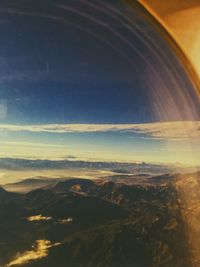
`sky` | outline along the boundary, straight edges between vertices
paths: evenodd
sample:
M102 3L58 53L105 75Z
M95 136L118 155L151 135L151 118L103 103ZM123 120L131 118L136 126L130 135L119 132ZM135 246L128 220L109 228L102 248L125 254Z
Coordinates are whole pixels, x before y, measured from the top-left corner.
M0 3L0 148L0 157L64 159L74 159L118 161L178 162L189 164L197 164L200 151L199 116L200 118L199 101L192 80L173 47L139 5L135 3L132 8L120 1L91 1L87 0L71 1L25 1L19 0Z

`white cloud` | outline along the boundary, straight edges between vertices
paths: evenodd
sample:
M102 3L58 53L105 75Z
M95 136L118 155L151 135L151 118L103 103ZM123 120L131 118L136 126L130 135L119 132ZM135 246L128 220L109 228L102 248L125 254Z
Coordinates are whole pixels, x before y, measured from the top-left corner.
M176 139L174 140L195 139L200 139L200 121L176 121L172 122L159 122L155 123L135 124L54 124L22 125L4 124L0 124L0 131L9 131L16 132L23 131L39 133L39 132L58 133L79 133L112 132L127 132L156 139L165 139L169 140Z

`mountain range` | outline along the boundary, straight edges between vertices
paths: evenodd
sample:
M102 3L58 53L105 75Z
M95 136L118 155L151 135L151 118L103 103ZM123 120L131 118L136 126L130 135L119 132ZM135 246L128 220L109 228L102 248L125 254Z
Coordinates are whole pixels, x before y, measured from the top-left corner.
M178 174L172 175L168 174L147 178L149 182L141 180L141 183L129 184L104 179L95 181L87 179L70 179L57 181L53 184L44 185L41 180L41 188L22 194L9 192L0 187L0 266L44 267L45 266L56 267L148 267L198 267L200 263L200 250L198 244L200 236L200 208L199 204L200 194L200 173L193 173L184 175Z

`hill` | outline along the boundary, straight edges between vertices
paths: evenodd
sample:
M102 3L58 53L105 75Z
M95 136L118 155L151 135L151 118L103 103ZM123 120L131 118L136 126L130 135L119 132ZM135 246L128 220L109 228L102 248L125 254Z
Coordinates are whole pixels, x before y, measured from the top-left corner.
M15 266L13 262L20 262L22 267L42 267L46 266L53 267L57 266L62 267L147 267L198 267L200 263L200 251L199 247L200 231L200 207L199 203L200 195L200 180L199 173L180 175L165 175L153 177L148 177L149 183L134 184L130 185L108 181L95 182L85 179L72 179L58 183L50 187L35 190L23 195L9 193L0 187L0 197L5 200L0 203L0 266ZM42 257L39 251L42 247Z

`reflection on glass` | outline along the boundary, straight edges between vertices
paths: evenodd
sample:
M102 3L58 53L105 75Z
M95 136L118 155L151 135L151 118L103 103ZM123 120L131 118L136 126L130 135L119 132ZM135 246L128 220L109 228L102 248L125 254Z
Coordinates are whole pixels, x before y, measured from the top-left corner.
M199 217L199 196L200 116L198 72L194 63L168 29L155 14L156 10L151 1L142 1L143 5L128 1L92 1L88 0L39 2L20 0L0 3L0 31L1 35L0 52L0 223L0 266L44 267L48 266L71 267L127 267L131 266L148 267L198 267L200 259L199 242L200 230Z

